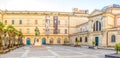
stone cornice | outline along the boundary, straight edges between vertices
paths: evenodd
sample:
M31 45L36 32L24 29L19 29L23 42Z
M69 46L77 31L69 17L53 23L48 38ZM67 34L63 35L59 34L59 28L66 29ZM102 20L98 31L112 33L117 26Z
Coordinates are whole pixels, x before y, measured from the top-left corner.
M13 14L18 15L24 15L22 14L27 15L52 15L56 16L54 15L59 16L57 15L66 16L86 16L84 17L88 16L87 12L86 14L79 13L81 14L75 14L72 12L63 12L51 11L9 11L5 10L7 11L2 11L3 16L4 15L8 15L12 14L13 16Z

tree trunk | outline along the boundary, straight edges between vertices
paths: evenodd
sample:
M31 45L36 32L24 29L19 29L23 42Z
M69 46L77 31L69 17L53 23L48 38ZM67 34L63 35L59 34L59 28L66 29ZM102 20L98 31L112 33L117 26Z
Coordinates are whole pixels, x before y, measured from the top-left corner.
M2 50L2 38L0 36L0 50Z
M118 50L116 50L116 54L118 54Z

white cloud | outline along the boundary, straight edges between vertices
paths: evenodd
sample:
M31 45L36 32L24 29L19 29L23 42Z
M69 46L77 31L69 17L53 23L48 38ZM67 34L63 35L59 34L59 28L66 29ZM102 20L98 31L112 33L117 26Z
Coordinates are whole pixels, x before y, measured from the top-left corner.
M8 0L10 1L5 1L0 3L0 9L6 10L4 9L11 10L27 10L40 11L40 10L45 11L50 11L59 10L59 8L56 4L56 3L51 2L47 0L48 1L44 0Z
M100 9L105 6L111 4L115 3L119 4L120 4L120 3L117 2L119 1L114 2L116 1L113 2L113 0L107 1L108 0L104 1L99 0L101 1L92 0L94 1L86 0L82 0L84 1L78 0L0 0L0 9L5 10L5 9L10 10L26 10L30 11L28 10L33 11L63 11L67 12L72 11L72 8L76 7L83 10L87 9L88 10L91 12L92 11L95 9Z

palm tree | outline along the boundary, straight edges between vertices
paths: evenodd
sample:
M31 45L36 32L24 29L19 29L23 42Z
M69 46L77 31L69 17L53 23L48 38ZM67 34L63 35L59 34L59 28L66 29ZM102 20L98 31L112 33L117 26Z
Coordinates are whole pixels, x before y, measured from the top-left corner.
M7 35L7 29L5 27L3 30L3 37L4 43L4 47L6 50L8 46Z
M20 41L21 37L22 32L20 31L16 31L17 38L16 42L17 40L17 45L21 45L20 44L21 39Z
M19 40L19 45L23 45L22 39L23 35L21 31L19 31L19 38L18 36Z
M5 26L1 21L0 24L0 50L3 50L3 41L1 36L2 36L4 32L3 31L3 30Z
M9 47L12 48L13 46L14 38L13 38L15 34L14 33L15 28L11 25L10 25L6 27L8 28L7 29L9 37Z
M1 21L0 23L0 36L4 33L3 30L5 26Z
M18 30L14 31L16 35L14 36L17 36L16 41L17 45L20 45L20 41L22 40L20 40L22 32L20 31L16 31Z
M18 43L18 38L15 37L18 35L18 30L14 29L13 33L14 31L13 36L13 42L14 46L18 45L15 43Z
M16 46L20 45L19 44L19 31L18 30L14 33L16 33L16 38L15 43L16 41Z

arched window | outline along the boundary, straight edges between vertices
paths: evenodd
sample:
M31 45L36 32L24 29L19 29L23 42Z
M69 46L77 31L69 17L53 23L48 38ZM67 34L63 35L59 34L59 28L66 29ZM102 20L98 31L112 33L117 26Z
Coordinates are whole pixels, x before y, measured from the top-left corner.
M112 35L111 38L111 42L116 42L116 38L115 35Z
M99 21L99 31L101 31L101 23Z
M57 40L58 45L59 44L61 43L61 39L59 37Z
M80 42L82 42L82 37L80 37Z
M77 38L76 36L75 42L77 42Z
M22 20L19 20L19 24L22 24Z
M98 21L96 21L93 25L93 31L101 31L101 23Z
M12 20L12 24L14 24L14 20Z
M64 43L68 43L66 42L68 41L66 37L64 40Z
M96 31L98 31L98 21L96 21Z
M85 42L88 42L88 38L86 36L85 38Z
M50 39L50 44L53 44L53 38Z

